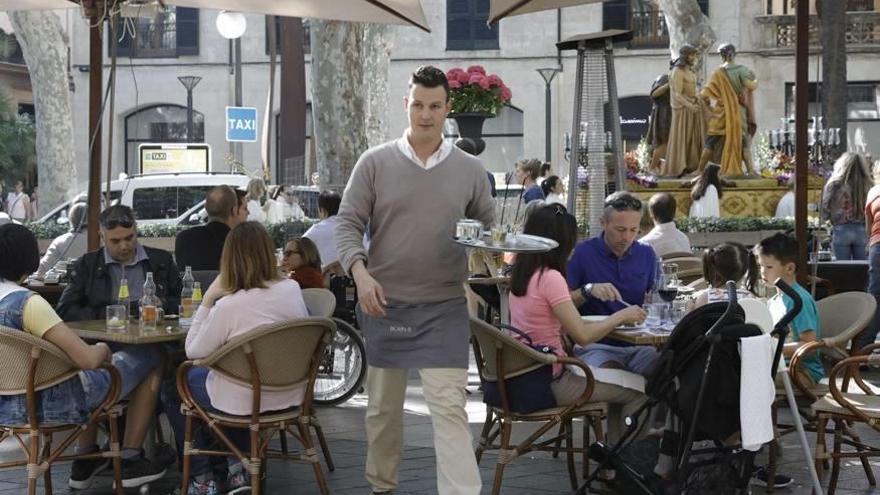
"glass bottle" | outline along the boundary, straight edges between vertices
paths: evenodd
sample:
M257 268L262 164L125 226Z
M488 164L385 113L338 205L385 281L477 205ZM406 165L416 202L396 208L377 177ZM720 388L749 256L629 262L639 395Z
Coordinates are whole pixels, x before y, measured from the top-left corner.
M129 303L130 293L127 278L121 278L120 283L117 294L117 299L116 304L120 305L125 307L126 315L126 319L130 310Z
M182 279L182 286L180 304L181 304L179 318L182 326L188 326L191 322L194 310L193 301L194 278L192 272L192 268L188 265L185 269L185 273Z
M140 300L139 306L140 314L140 323L143 329L148 330L155 330L157 326L159 317L158 307L156 293L156 286L154 281L152 272L146 272L146 280L143 287L143 294Z

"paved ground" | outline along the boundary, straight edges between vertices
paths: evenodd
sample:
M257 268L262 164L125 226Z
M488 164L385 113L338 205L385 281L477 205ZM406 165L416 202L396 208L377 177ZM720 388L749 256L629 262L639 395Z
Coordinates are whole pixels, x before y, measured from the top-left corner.
M332 493L339 495L368 495L370 490L363 476L365 449L363 418L366 401L364 396L357 396L342 406L323 409L319 412L336 466L335 472L326 474ZM401 466L399 494L436 494L434 459L430 421L422 394L417 374L412 374L406 402L404 460ZM506 470L502 493L507 495L550 494L564 494L570 491L565 461L540 453L518 459ZM268 494L318 494L311 469L307 466L288 464L272 461L269 468ZM776 492L783 494L809 494L808 479L799 447L792 436L784 438L783 471L795 477L796 484ZM837 493L844 495L880 493L880 489L869 487L863 472L857 464L843 468ZM24 469L0 470L0 495L25 493ZM474 436L478 435L485 411L477 393L469 396L468 410ZM495 456L490 453L485 455L481 464L482 478L487 485L482 492L491 493ZM53 472L55 493L72 493L66 486L68 466L61 463ZM152 486L149 493L158 494L174 493L179 479L176 471L162 483ZM102 477L89 491L75 492L81 495L111 494L110 477ZM0 443L0 461L10 459L19 454L15 442ZM875 445L880 444L880 435L864 430L863 439ZM871 464L880 479L880 457ZM478 382L477 376L471 375L472 385ZM764 493L759 487L753 493Z

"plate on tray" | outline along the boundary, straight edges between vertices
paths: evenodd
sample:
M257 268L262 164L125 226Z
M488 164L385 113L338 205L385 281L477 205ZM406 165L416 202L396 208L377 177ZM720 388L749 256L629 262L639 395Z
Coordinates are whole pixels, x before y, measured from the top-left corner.
M615 328L615 332L616 331L624 333L637 332L642 332L647 328L643 325L622 325Z

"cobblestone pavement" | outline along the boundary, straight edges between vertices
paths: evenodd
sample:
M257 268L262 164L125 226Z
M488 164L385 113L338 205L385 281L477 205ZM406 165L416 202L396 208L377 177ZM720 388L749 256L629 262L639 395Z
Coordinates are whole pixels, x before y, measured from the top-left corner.
M319 413L336 467L335 472L326 474L332 493L338 495L369 495L370 489L364 478L364 465L366 448L363 417L367 398L359 394L342 406L320 409ZM436 493L436 483L431 423L422 394L417 373L412 373L406 401L404 459L401 465L399 495ZM521 495L565 494L571 492L564 458L554 459L544 453L534 453L518 459L505 470L502 494ZM319 493L310 466L270 461L267 494L298 494L307 495ZM794 477L796 481L792 486L776 491L781 494L810 494L809 480L800 449L792 434L783 438L782 471ZM858 463L849 462L842 470L837 493L843 495L880 493L880 488L870 488ZM90 490L74 492L66 487L69 464L61 463L53 471L55 493L64 494L95 495L112 493L110 476L101 476ZM23 469L0 470L0 495L25 493L25 473ZM477 436L485 414L476 386L478 379L473 371L469 390L476 392L469 396L468 411L473 433ZM149 494L172 494L179 484L179 473L172 467L166 479L150 487ZM487 453L480 464L484 485L483 493L490 493L494 472L495 454ZM0 444L0 462L18 456L18 446L13 440ZM864 429L861 437L869 444L880 445L880 435ZM880 458L871 462L875 472L880 479ZM764 493L764 488L755 488L752 493ZM765 462L766 456L761 454L757 462ZM827 473L822 482L827 484Z

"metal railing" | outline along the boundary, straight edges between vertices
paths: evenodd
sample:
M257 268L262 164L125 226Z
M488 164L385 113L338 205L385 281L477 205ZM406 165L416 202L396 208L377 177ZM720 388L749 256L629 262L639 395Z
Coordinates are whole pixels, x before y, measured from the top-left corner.
M847 12L846 39L847 45L880 48L880 12ZM766 27L762 43L764 48L795 48L795 15L767 15L756 17L756 22ZM817 16L811 16L809 26L809 41L810 45L818 46L820 42L820 22Z

